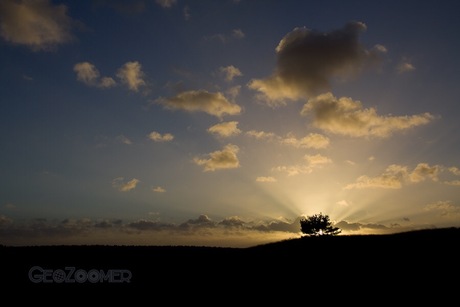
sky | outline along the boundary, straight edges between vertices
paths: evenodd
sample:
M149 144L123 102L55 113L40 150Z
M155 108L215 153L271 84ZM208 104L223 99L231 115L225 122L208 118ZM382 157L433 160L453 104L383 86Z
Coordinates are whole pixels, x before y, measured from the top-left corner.
M0 244L8 245L91 244L144 245L189 245L246 247L300 236L300 218L319 213L327 214L343 235L392 233L425 228L460 227L460 145L459 96L460 51L458 1L384 1L204 0L62 1L40 0L1 0L0 5L0 129Z

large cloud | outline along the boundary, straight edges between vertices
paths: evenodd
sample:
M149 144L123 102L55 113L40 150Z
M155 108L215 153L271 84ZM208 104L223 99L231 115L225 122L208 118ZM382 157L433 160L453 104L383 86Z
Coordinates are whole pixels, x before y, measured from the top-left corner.
M429 113L407 116L393 116L389 115L385 116L378 115L375 108L364 108L360 102L347 97L336 98L332 93L326 93L310 99L303 107L301 111L301 115L313 114L313 125L321 129L332 133L352 136L355 137L387 137L398 131L406 130L414 127L427 124L435 118Z
M221 118L225 115L235 115L241 113L241 107L227 100L221 92L213 93L203 90L192 90L180 93L173 97L167 98L158 98L155 102L162 104L165 108L173 110L181 110L189 112L198 112L200 111Z
M247 85L260 93L259 98L274 106L285 103L285 99L295 100L317 94L329 89L331 78L338 77L343 79L355 75L364 68L378 62L379 53L383 51L381 47L370 50L365 49L359 42L359 34L367 29L364 23L358 22L350 22L341 29L329 32L322 32L308 29L304 27L296 28L283 37L276 48L277 58L277 65L273 75L265 79L254 79Z
M230 169L237 168L240 166L237 154L239 150L238 146L232 144L228 144L221 150L212 152L208 154L209 158L207 159L203 159L196 157L194 158L194 162L198 165L204 166L204 171L213 171L223 169Z
M14 44L25 45L35 50L49 50L54 48L58 45L72 40L71 28L73 21L67 14L67 8L64 4L57 5L53 5L47 0L24 0L20 1L8 0L2 0L0 3L0 34L5 40Z

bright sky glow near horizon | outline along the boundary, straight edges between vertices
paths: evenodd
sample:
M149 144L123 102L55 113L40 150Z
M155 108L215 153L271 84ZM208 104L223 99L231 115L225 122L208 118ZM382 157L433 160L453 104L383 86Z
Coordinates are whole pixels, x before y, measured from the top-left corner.
M459 96L460 51L458 1L348 1L241 0L203 1L170 0L94 1L6 0L0 1L0 97L1 101L0 196L0 244L13 245L67 244L121 244L246 246L300 236L299 217L323 212L346 234L390 233L423 228L460 226L460 145Z

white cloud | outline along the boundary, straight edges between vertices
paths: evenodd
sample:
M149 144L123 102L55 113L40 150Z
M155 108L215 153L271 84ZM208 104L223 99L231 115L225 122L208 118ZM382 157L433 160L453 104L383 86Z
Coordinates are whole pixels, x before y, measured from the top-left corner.
M335 203L338 205L344 207L348 207L350 204L345 200L341 200Z
M92 64L88 62L81 62L76 64L75 64L73 68L77 75L77 80L86 84L90 86L95 86L103 88L108 88L116 85L114 78L106 77L100 78L100 74L97 68Z
M239 69L232 65L225 67L220 67L219 70L224 76L226 81L230 82L236 77L241 76L243 75Z
M306 115L313 114L313 126L332 133L346 135L356 137L379 137L383 138L392 135L394 132L406 130L414 127L427 124L434 119L434 116L428 113L409 116L384 116L378 115L375 108L363 108L361 101L355 101L347 97L336 98L332 93L325 93L313 98L309 99L301 111L301 115Z
M126 85L129 89L138 92L139 88L146 85L146 81L143 79L145 75L142 70L142 67L140 63L136 61L131 61L133 62L128 62L118 69L117 73L117 77L121 80L122 83Z
M153 192L158 193L165 193L166 191L163 187L157 186L158 187L153 187L152 190Z
M377 48L366 50L359 42L359 34L367 28L362 22L351 22L341 29L329 32L321 32L308 29L304 27L296 28L282 38L276 49L277 57L277 65L274 73L266 79L254 79L249 82L248 87L259 92L258 98L265 101L272 106L284 105L286 100L296 100L320 93L330 89L330 79L335 78L345 78L356 75L365 67L369 67L379 62L379 54L383 52Z
M232 144L228 144L221 150L212 152L208 154L209 158L207 159L203 159L196 157L193 160L197 165L204 166L204 171L213 171L223 169L231 169L240 167L239 161L237 155L239 148L238 146Z
M397 65L396 70L399 74L410 72L415 70L416 69L415 67L408 59L404 58L403 58L399 64Z
M164 8L170 8L176 4L177 2L177 0L155 0L155 2L159 5Z
M157 142L166 142L171 141L175 138L174 137L172 134L168 133L163 134L163 135L155 131L152 131L148 136L152 141Z
M126 182L123 177L117 177L119 178L115 178L112 182L112 186L122 192L127 192L132 190L135 189L140 180L134 178Z
M130 145L132 144L132 141L130 139L123 135L120 135L116 137L117 140L123 144Z
M269 176L268 177L264 176L260 176L256 178L256 182L275 182L277 181L276 178Z
M73 21L67 14L67 6L62 4L56 5L51 4L49 0L25 0L21 1L7 0L0 1L0 35L7 41L14 44L25 45L36 51L41 50L49 50L53 49L58 45L73 40L73 36L71 33L71 29Z
M238 39L236 40L242 39L245 37L245 33L240 29L233 29L231 33L229 34L220 33L204 37L205 40L217 40L221 42L222 43L226 43L234 39Z
M319 154L313 155L308 155L308 154L304 156L305 164L288 166L279 166L272 169L274 170L288 173L288 176L292 176L302 174L308 174L312 173L315 168L321 168L325 165L332 163L332 160L327 157L323 156Z
M189 112L203 112L221 118L225 115L235 115L240 114L241 110L240 106L227 100L221 92L213 93L203 90L192 90L180 93L173 97L167 98L158 98L155 102L163 105L166 109L177 110L181 110Z
M246 135L253 137L257 139L265 139L272 140L278 137L274 134L275 133L260 131L255 130L251 130L246 132Z
M228 137L236 135L241 133L241 130L237 128L238 122L236 121L232 121L228 122L225 122L214 125L206 130L210 133L215 134L221 137Z

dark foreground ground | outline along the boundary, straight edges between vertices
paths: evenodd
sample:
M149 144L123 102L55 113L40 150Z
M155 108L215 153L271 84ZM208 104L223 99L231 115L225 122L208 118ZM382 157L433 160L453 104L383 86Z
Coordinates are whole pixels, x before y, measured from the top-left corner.
M35 293L51 293L58 294L68 290L79 294L94 290L99 293L108 289L112 296L121 295L131 290L139 290L155 299L168 299L171 304L185 299L198 300L215 295L229 299L248 294L253 297L267 298L280 296L293 297L307 297L319 290L329 289L331 295L323 299L337 299L338 293L347 293L349 299L367 301L361 295L376 294L371 305L398 293L416 301L430 296L448 301L452 299L458 303L460 295L460 228L447 228L386 235L345 236L296 239L241 249L236 248L133 246L78 246L0 247L1 289L4 298L18 289L26 296Z

